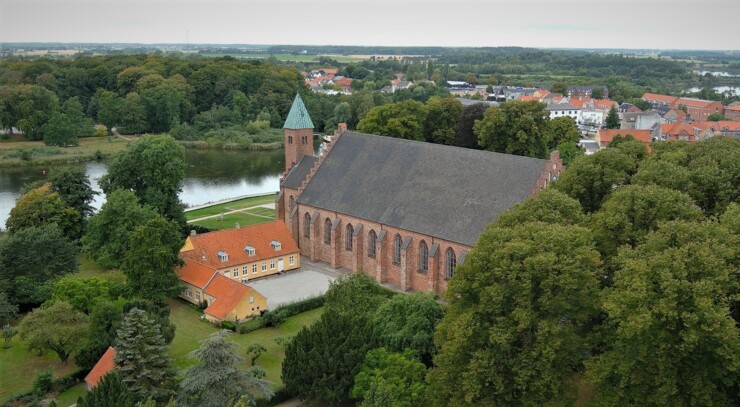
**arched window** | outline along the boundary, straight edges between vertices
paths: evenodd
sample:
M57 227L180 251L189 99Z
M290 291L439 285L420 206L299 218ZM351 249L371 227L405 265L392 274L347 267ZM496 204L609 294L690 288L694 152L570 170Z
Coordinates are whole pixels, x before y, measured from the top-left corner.
M332 223L331 221L328 217L325 221L324 234L324 241L327 245L331 243L331 231Z
M452 248L448 248L446 252L446 272L445 277L450 280L453 276L457 264L456 255Z
M310 238L310 229L311 217L310 215L307 211L304 216L304 235L306 238Z
M396 234L394 238L393 253L393 263L396 264L400 264L401 260L401 245L402 243L401 238L399 234Z
M293 196L290 196L289 201L289 212L292 212L295 206L295 200Z
M427 244L423 241L422 240L419 246L419 270L425 274L428 270L428 248Z
M348 224L346 228L346 235L345 242L346 240L345 246L346 250L351 251L353 250L353 243L352 238L353 240L353 234L354 230L352 225Z
M368 257L375 257L376 255L376 246L377 236L374 230L370 230L369 234L368 235Z

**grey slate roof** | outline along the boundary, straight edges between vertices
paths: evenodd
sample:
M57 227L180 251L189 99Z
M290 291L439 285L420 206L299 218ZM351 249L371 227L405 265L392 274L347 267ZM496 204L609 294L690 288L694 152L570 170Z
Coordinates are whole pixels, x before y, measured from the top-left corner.
M293 167L284 180L282 185L288 188L294 189L298 189L303 181L318 158L313 156L303 156L299 162L295 165Z
M338 138L302 194L298 199L299 203L337 212L471 246L475 243L487 225L495 221L500 214L531 194L538 179L546 164L546 160L357 133L346 132Z
M550 111L571 110L581 110L581 109L572 105L568 103L559 103L561 104L557 104L547 105L546 110Z

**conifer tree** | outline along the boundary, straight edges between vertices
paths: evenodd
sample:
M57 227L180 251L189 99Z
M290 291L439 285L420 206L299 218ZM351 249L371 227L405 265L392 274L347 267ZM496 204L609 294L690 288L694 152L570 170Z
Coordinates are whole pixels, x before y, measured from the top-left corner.
M617 110L615 106L612 106L605 120L606 127L609 129L619 129L620 127L620 121L619 116Z
M173 390L175 373L172 367L165 342L156 323L145 311L135 308L127 313L117 333L115 363L119 367L124 385L131 391L136 401L143 401L150 397L159 402L166 402L175 394Z
M191 406L216 407L232 405L240 400L240 396L245 396L252 404L256 395L270 398L273 394L270 388L271 383L249 370L240 368L244 363L244 359L235 353L236 343L226 341L227 332L224 330L214 333L202 342L200 347L188 355L192 359L197 359L199 363L184 370L183 374L184 378L180 384L178 401L181 406Z
M85 396L79 398L77 402L77 407L107 407L111 406L130 407L134 407L133 397L124 384L119 369L114 369L108 373L101 379L96 387Z

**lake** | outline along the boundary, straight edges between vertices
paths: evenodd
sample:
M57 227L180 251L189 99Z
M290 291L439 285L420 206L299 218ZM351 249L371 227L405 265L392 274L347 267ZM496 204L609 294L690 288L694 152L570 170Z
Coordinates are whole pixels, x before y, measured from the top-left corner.
M279 178L284 168L284 150L258 151L234 151L185 149L187 166L186 175L180 195L181 201L189 206L193 206L239 196L275 192L279 191ZM4 228L8 216L17 199L20 195L19 191L24 184L45 179L44 171L54 171L54 166L47 168L35 167L0 168L0 227ZM103 160L72 165L84 168L94 189L99 192L98 180L108 172L108 163ZM101 193L92 204L96 209L100 209L106 197ZM316 143L317 153L320 146Z
M727 91L732 91L736 95L740 95L740 86L717 86L712 88L718 93L721 94ZM701 91L701 87L692 87L687 90L688 92L692 92L692 93Z

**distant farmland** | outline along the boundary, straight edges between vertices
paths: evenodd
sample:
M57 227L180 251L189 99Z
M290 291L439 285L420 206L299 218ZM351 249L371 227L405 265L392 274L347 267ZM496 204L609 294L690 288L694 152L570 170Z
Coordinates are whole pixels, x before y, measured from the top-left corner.
M230 56L239 59L265 59L271 56L273 56L280 61L291 62L317 62L322 57L327 57L335 60L339 62L353 62L365 59L369 59L369 56L329 55L281 54L249 54L227 53L206 53L202 54L198 54L204 57L217 57Z

